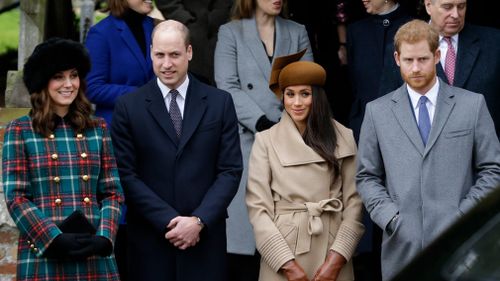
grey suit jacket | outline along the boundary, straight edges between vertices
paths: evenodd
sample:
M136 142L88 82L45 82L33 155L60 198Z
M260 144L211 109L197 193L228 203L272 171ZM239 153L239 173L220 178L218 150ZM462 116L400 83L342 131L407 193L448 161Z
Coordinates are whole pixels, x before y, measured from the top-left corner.
M230 93L234 101L239 124L240 139L244 165L244 170L238 192L228 209L229 217L227 222L228 236L228 252L240 254L253 254L255 250L255 243L244 199L248 169L248 160L251 148L254 141L255 127L257 120L264 114L272 121L279 121L282 109L282 104L268 87L271 67L268 57L258 33L255 18L232 21L220 27L215 51L214 70L217 87ZM307 52L302 59L312 61L313 57L307 33L305 27L292 21L277 17L275 22L276 26L276 38L274 58L294 53L307 48Z
M399 211L392 236L384 230L382 246L382 279L387 280L396 273L450 224L461 216L489 192L500 184L500 146L491 117L486 106L483 96L459 88L451 87L439 79L440 85L434 118L427 146L423 145L405 84L395 91L367 104L366 111L360 135L358 159L357 188L372 219L382 230Z
M453 86L462 88L475 93L483 94L495 124L497 135L500 138L500 95L500 30L491 28L466 24L463 29L459 34L459 39L457 53L457 59ZM381 93L385 94L396 89L403 84L398 67L392 59L390 64L385 69L381 79ZM448 82L442 66L439 62L437 69L437 74L443 81Z

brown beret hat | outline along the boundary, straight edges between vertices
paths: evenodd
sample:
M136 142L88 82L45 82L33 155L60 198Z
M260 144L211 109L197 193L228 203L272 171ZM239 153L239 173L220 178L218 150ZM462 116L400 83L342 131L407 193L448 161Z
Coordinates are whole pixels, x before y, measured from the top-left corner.
M298 61L302 57L306 50L305 49L297 53L286 56L276 58L273 64L271 74L269 85L270 89L275 93L277 97L281 100L283 90L287 87L293 85L311 85L324 86L326 79L326 72L323 67L316 63L308 61Z

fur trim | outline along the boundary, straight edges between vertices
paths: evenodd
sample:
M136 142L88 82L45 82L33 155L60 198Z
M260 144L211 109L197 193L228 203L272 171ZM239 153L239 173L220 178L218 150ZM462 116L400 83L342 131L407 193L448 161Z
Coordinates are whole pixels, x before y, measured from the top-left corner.
M30 94L35 92L39 92L46 87L49 81L57 72L75 68L77 69L80 80L84 79L90 69L90 60L88 52L82 44L71 40L59 38L51 38L35 47L34 51L28 59L24 66L23 80Z

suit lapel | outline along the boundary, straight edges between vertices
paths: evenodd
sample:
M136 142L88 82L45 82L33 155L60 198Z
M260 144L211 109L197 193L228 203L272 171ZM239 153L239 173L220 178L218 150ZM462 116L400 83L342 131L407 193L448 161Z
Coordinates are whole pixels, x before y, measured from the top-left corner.
M429 139L425 148L424 157L428 153L435 143L442 131L446 123L453 108L455 103L453 99L454 96L450 90L450 86L443 82L444 81L439 81L440 85L437 99L434 119L432 123Z
M466 25L463 30L459 35L458 51L457 55L455 77L454 86L458 87L463 88L471 73L474 65L478 57L480 51L479 40L478 34L470 33Z
M258 66L268 81L271 70L271 65L269 62L267 54L265 51L257 29L255 18L248 19L242 19L243 35L244 41L252 54Z
M276 17L275 22L276 30L275 28L276 38L274 53L273 58L276 58L282 56L287 55L291 53L290 48L290 38L291 38L289 29L288 28L283 19L279 17Z
M182 124L182 131L179 144L178 153L181 153L184 147L189 140L192 136L199 124L203 117L207 107L207 100L206 102L207 94L200 87L200 82L190 75L189 78L189 84L186 97L186 102L184 110L184 116ZM173 130L173 124L172 127Z
M174 144L177 145L179 142L169 114L167 109L161 92L157 84L157 79L152 79L147 85L145 98L147 106L147 110L149 111L153 118L158 124L166 133Z
M120 36L123 41L124 45L126 45L137 60L140 63L142 71L146 74L146 77L148 77L148 66L146 60L134 36L124 21L119 19L114 18L114 22L120 34ZM150 41L146 48L148 50L151 43L151 39L146 38L146 42ZM145 25L146 21L143 21L144 31L150 30L150 28L146 29ZM146 52L149 54L149 51Z
M441 63L439 62L436 67L437 72L437 76L443 81L445 81L449 84L448 78L447 77L444 71L444 69Z
M406 86L406 82L392 95L392 100L394 103L392 110L395 117L402 129L420 154L423 155L424 151L424 147L417 125L413 112L413 108L410 102L409 95Z

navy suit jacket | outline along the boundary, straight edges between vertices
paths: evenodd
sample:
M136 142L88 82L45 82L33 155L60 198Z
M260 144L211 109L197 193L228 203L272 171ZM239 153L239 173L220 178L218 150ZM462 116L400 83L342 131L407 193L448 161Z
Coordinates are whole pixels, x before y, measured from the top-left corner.
M225 271L226 239L225 228L226 210L237 190L242 170L242 161L239 140L237 119L232 98L228 93L202 83L190 76L184 111L181 137L178 139L156 79L152 80L132 94L122 96L116 103L112 125L112 137L122 183L125 192L128 209L127 217L129 236L129 256L131 280L225 280ZM206 225L200 235L200 243L183 251L176 248L165 239L166 226L175 216L199 216Z
M147 17L142 22L146 45L146 55L144 55L133 34L124 20L115 17L110 15L98 23L90 29L85 44L90 54L92 66L91 70L87 76L87 96L96 106L96 115L105 118L108 124L111 124L111 119L116 99L120 96L133 91L145 84L154 77L150 55L151 36L154 25L154 19Z
M459 38L453 86L461 88L477 93L483 94L488 108L494 122L497 134L499 137L500 127L500 30L497 29L466 24L463 29L459 34ZM396 89L403 84L399 71L386 71L382 80L383 92L388 93ZM437 67L437 75L444 81L449 83L440 62ZM398 69L397 65L393 62L392 67Z

